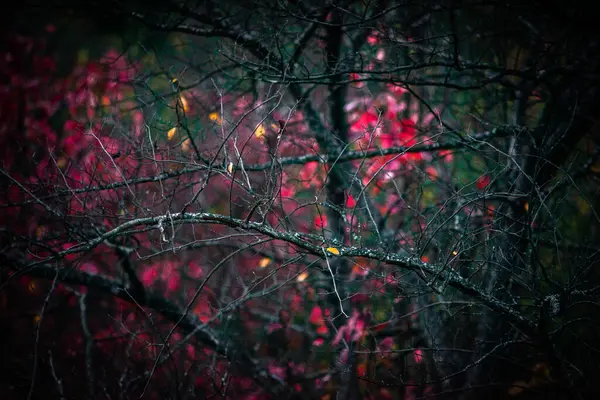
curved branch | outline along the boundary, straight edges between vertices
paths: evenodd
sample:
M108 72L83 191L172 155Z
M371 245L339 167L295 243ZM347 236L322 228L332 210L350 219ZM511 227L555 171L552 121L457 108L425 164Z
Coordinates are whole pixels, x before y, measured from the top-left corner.
M208 213L176 213L168 215L136 219L123 224L86 243L64 250L49 258L25 266L16 273L19 275L32 273L35 269L52 261L60 259L68 255L86 252L103 243L107 240L131 233L131 229L138 226L150 226L159 224L168 219L175 225L197 223L217 224L260 233L273 239L286 242L319 258L323 258L323 247L329 247L322 238L320 244L315 244L315 235L308 235L295 232L293 233L279 231L264 224L246 221L218 214ZM536 323L527 319L517 311L495 297L483 291L455 272L444 267L423 262L418 257L406 256L351 246L336 245L341 257L359 257L382 262L415 272L425 279L429 277L435 277L437 281L442 282L479 301L488 308L505 316L516 326L528 335L535 335L537 328Z

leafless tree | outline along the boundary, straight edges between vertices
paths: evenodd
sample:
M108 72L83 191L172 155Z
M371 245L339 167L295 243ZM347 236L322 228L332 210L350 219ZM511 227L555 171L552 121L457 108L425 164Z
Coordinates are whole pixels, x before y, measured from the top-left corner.
M101 396L99 380L96 334L110 325L129 330L129 322L101 302L114 297L134 306L139 331L126 331L130 341L146 337L152 369L141 377L124 367L113 385L123 392L146 393L158 372L178 379L152 387L174 398L248 396L257 388L276 398L321 398L334 392L338 399L526 397L587 398L598 392L590 377L597 373L598 206L599 139L595 114L600 104L598 78L600 37L593 30L595 20L576 4L455 1L287 1L209 2L166 1L145 3L119 1L65 6L86 18L102 10L104 17L133 24L146 38L127 44L110 69L127 59L131 98L116 112L96 117L102 121L99 132L86 134L97 157L92 171L83 159L71 161L70 167L93 178L74 186L58 154L52 158L57 173L50 183L39 177L24 183L9 165L1 168L2 211L21 221L32 218L53 232L24 231L5 225L1 231L3 288L20 276L47 278L37 316L40 327L59 283L77 300L88 397ZM331 314L322 319L332 348L321 350L314 342L320 338L305 309L295 320L290 293ZM65 397L56 350L43 351L38 327L34 360L43 359L53 389ZM147 272L181 277L176 291L147 283ZM189 347L207 354L186 364L173 355ZM238 387L240 377L251 378L254 386L246 392ZM195 277L190 272L193 261L208 267ZM91 260L99 266L93 273L84 267ZM171 266L158 273L157 259ZM198 303L210 311L205 316L197 311ZM381 350L386 337L395 345Z

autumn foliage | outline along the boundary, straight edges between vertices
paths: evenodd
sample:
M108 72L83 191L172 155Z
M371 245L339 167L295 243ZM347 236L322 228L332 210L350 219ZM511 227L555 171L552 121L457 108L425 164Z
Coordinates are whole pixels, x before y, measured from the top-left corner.
M11 245L5 236L2 244L8 253L20 251L22 238L30 238L29 254L22 261L41 264L58 256L60 270L80 271L85 276L114 280L116 298L86 285L39 279L18 267L3 270L3 279L11 284L2 294L3 320L23 319L19 324L12 324L6 340L22 335L29 337L25 345L41 348L39 371L45 383L34 390L56 390L49 375L74 362L78 372L63 380L69 396L87 390L90 395L102 385L110 391L126 390L130 397L144 393L152 399L169 392L169 378L175 364L195 371L185 384L198 394L218 393L226 385L229 398L267 398L253 380L251 370L228 370L228 360L216 356L225 349L207 347L188 336L193 331L169 326L169 318L148 309L139 298L156 294L184 310L202 326L225 330L245 352L258 346L258 353L272 379L293 381L295 375L318 374L314 382L292 384L292 391L318 393L325 399L335 388L334 379L322 366L347 362L348 351L331 352L344 343L361 346L371 342L371 327L386 321L386 314L371 315L368 297L357 293L351 300L358 306L345 323L333 323L333 310L313 286L317 272L294 263L296 251L287 244L274 241L256 246L250 238L244 244L251 252L240 259L234 254L241 249L222 247L203 251L201 242L218 241L228 231L222 226L175 229L170 220L158 220L158 231L133 228L129 236L88 243L93 234L105 234L135 219L161 214L167 209L194 212L205 210L245 218L243 210L251 200L235 186L248 178L242 164L269 162L267 150L282 157L315 153L319 148L308 133L301 110L237 129L234 141L225 141L229 163L220 157L202 165L220 143L216 134L201 143L178 123L162 132L151 132L131 96L135 67L112 49L101 59L76 65L67 77L56 76L52 55L44 55L44 39L12 35L9 48L0 55L5 80L0 95L3 211L1 224L20 237ZM303 233L327 230L327 213L317 204L303 205L297 200L323 187L327 169L316 160L285 170L275 184L274 203L265 216L271 225L283 229L293 221ZM385 92L377 100L387 112L376 115L367 97L350 105L355 149L414 145L428 140L418 134L414 120L401 118L403 91ZM426 158L420 152L397 156L379 157L363 166L366 171L364 196L379 192L394 174L405 174ZM202 118L217 133L227 118L215 111L203 116L189 93L170 97L173 110ZM354 266L351 279L364 291L388 292L395 284L392 280L363 280L374 266L368 262ZM215 267L225 256L237 261L236 271L250 286L245 288L232 282L225 293L219 283L207 281L212 273L221 274L221 285L229 279ZM393 338L388 338L373 346L381 352L379 359L360 358L357 371L391 368ZM276 302L267 297L248 298L248 289L274 290L289 281ZM135 271L144 292L136 292L122 266L135 261ZM248 111L248 97L232 98L232 119ZM348 221L359 222L353 212L360 202L349 192L346 204ZM278 314L265 328L253 313ZM125 389L116 384L120 373L132 380ZM394 206L392 197L378 207L383 214ZM197 245L196 249L183 255L171 249ZM24 346L9 351L13 358L28 352ZM223 304L223 296L234 296L240 304ZM341 253L332 245L325 251L333 258ZM251 176L259 184L268 184L268 178ZM13 378L27 370L25 363L14 372ZM33 345L32 333L44 332ZM201 191L201 201L187 203ZM240 307L234 315L227 313L231 307ZM201 186L210 184L211 191L202 191ZM85 388L85 380L97 385ZM208 182L207 174L217 175Z
M278 82L270 70L252 69L259 55L274 66L273 53L262 54L261 41L226 27L227 17L200 21L215 30L199 34L195 48L215 47L216 72L205 72L203 63L180 62L184 49L166 62L147 48L111 43L99 58L77 53L65 74L56 66L61 56L49 50L57 28L50 24L41 36L8 33L0 57L0 314L2 357L0 398L113 398L334 399L348 389L360 395L344 399L415 399L449 393L485 378L481 386L499 387L507 397L559 387L560 357L551 352L570 296L593 293L590 287L557 289L567 274L560 268L542 269L546 280L535 281L526 264L560 263L562 255L533 251L559 224L552 213L571 213L547 201L562 185L559 178L537 185L522 182L513 151L532 151L536 142L518 147L510 138L531 133L527 128L488 123L472 113L455 111L441 84L428 91L381 69L395 54L393 44L412 44L413 38L396 38L392 24L361 25L355 52L367 55L362 66L338 70L336 50L322 38L336 36L336 11L314 17L321 26L301 62L324 64L323 83L292 74L297 58L289 59L290 81ZM241 56L203 38L218 34L255 52ZM593 214L582 193L563 197L578 203L580 219ZM168 37L170 46L185 48L182 28ZM502 370L494 357L519 365L519 372ZM431 74L443 68L469 69L432 61ZM593 146L582 138L582 154L590 154ZM487 285L491 276L504 278L503 285ZM535 101L550 101L542 89ZM237 60L230 72L223 60ZM511 275L497 265L511 264ZM488 114L502 114L494 104Z

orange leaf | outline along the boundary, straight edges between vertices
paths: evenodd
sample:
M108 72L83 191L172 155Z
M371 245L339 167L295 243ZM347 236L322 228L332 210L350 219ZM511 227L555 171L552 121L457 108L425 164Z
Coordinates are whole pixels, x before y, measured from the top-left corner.
M260 259L259 266L260 268L264 268L268 266L270 264L271 260L271 259L267 257Z
M177 129L178 128L174 127L170 129L167 134L168 138L168 140L170 140L175 136Z
M209 114L209 119L219 125L220 125L221 121L221 119L218 112L213 112Z
M297 279L296 277L297 282L301 282L305 281L308 276L309 276L308 272L305 271L298 275Z

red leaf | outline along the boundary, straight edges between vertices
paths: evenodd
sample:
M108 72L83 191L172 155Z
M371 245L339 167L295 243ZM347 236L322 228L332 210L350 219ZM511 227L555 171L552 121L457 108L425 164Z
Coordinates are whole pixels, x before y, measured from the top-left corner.
M317 228L322 229L327 227L327 216L325 215L320 215L315 217L314 223Z
M323 314L321 308L317 306L314 306L312 310L310 315L309 320L312 324L319 325L325 324L324 323Z
M491 182L491 178L487 175L483 175L479 177L476 182L475 185L477 189L482 190L486 188L490 183Z
M328 334L329 332L328 328L324 325L320 325L316 330L316 333L323 336Z

